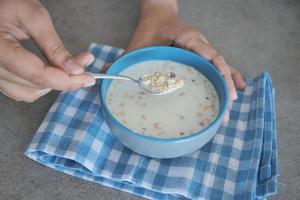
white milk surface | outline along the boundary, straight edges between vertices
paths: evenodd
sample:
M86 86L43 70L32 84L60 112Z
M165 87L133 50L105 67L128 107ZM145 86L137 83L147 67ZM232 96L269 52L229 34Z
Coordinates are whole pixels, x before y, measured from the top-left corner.
M130 82L121 80L113 80L108 91L106 101L109 109L114 116L119 121L125 126L135 132L148 136L162 138L175 138L190 135L208 126L217 116L219 108L218 98L215 90L213 86L205 76L190 66L175 62L166 60L153 60L138 63L124 70L119 74L129 76L136 79L145 74L158 71L166 73L173 72L179 77L184 78L184 86L181 88L171 93L159 96L148 94L141 94L142 90L138 87Z

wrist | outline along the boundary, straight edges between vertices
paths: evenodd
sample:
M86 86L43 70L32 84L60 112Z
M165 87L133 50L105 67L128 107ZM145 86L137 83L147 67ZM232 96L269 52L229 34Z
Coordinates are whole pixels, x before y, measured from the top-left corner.
M177 0L142 0L141 3L141 12L140 17L141 19L147 17L157 17L157 16L165 18L166 17L175 17L177 14Z

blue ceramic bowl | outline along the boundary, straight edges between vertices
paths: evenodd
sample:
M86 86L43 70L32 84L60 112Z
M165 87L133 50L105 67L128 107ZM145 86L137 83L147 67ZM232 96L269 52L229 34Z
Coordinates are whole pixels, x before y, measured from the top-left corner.
M131 130L121 124L112 114L108 108L106 102L106 97L108 89L111 83L111 80L105 79L101 82L100 96L103 114L111 130L119 140L119 141L132 150L143 155L156 158L172 158L182 156L194 152L209 142L216 133L221 124L228 105L228 91L224 79L212 64L205 59L194 53L183 49L173 47L161 46L154 46L140 49L127 53L118 59L112 64L107 72L109 74L118 74L123 70L137 63L148 60L170 60L192 66L197 70L204 74L211 82L215 88L217 92L219 100L219 113L215 120L210 125L204 129L191 135L183 137L166 139L162 138L156 138L142 135Z

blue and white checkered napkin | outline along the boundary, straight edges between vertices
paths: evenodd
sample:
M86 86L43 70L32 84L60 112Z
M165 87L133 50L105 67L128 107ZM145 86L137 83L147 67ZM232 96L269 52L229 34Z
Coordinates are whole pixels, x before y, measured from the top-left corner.
M151 199L263 199L272 194L276 193L278 172L275 124L274 95L274 90L268 73L264 73L258 77L247 81L248 86L244 92L240 92L238 100L234 102L230 115L230 121L226 127L221 127L215 137L206 145L198 151L180 158L170 159L154 159L137 154L122 145L111 132L101 113L100 108L98 85L90 88L84 88L73 92L61 93L56 101L49 111L34 137L25 154L32 159L57 170L88 180ZM111 62L122 53L122 50L104 45L91 44L90 51L96 56L96 61L87 70L95 72L101 71L98 67Z

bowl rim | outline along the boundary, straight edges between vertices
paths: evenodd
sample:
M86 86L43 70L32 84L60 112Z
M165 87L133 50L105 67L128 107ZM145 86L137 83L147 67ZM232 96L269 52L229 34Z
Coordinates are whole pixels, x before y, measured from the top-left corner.
M214 73L221 81L225 99L224 100L224 107L218 114L212 122L206 127L201 130L186 136L174 138L162 138L147 136L140 133L134 131L128 128L118 121L110 111L106 103L105 98L103 94L103 81L109 81L105 79L101 80L100 88L100 99L102 108L108 113L110 118L121 128L126 130L126 132L135 136L149 141L156 142L164 143L177 142L181 142L189 140L193 140L193 139L198 137L210 129L215 125L221 120L222 120L228 107L229 99L228 92L228 88L226 83L221 73L217 70L215 66L206 59L199 55L191 51L176 47L170 46L149 46L147 47L139 48L122 55L114 61L106 72L106 73L110 74L109 73L115 64L116 66L121 60L131 56L132 55L138 54L144 51L153 50L159 51L159 49L174 49L177 51L181 51L194 56L198 56L202 60L210 67L211 67Z

